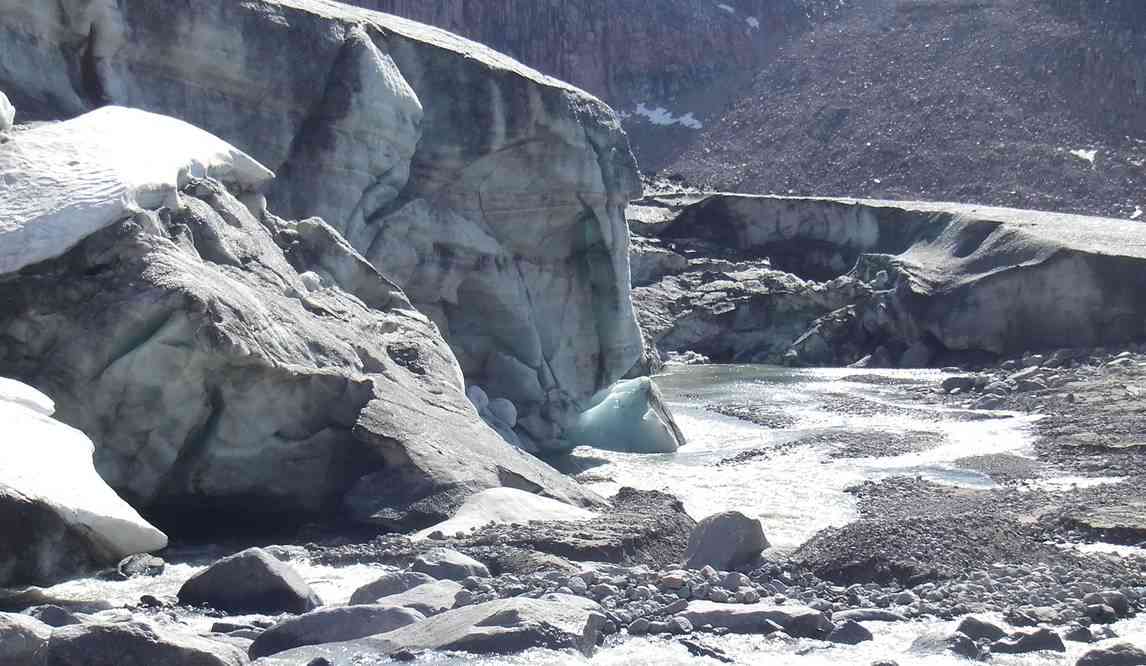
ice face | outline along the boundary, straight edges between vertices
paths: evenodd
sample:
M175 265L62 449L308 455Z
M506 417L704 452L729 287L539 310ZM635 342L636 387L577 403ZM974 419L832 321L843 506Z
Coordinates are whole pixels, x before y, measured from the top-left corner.
M619 382L592 398L589 409L582 413L568 433L568 437L575 445L586 445L609 450L639 453L672 453L684 444L684 438L664 404L657 388L648 377Z

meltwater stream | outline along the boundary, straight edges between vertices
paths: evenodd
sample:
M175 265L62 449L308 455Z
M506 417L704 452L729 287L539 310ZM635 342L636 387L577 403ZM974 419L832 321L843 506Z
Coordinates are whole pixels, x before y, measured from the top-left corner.
M777 553L792 549L824 527L846 524L857 516L854 502L844 489L861 482L904 474L962 486L990 487L991 479L959 468L954 462L968 456L1005 453L1031 455L1030 417L946 409L909 400L909 392L935 385L941 375L935 371L798 370L757 366L696 366L674 368L656 379L688 439L688 446L674 454L652 456L593 451L584 453L604 463L589 470L595 488L608 495L623 485L668 491L681 498L694 518L732 508L760 518ZM954 630L955 622L867 623L876 639L857 646L832 645L806 640L787 642L761 636L705 637L741 664L820 666L861 665L891 658L903 665L963 665L967 661L950 655L923 657L907 653L913 640L928 629ZM691 656L683 646L669 639L646 637L612 642L589 659L575 654L536 650L509 657L426 655L418 663L440 666L552 666L570 664L601 666L681 666L719 662ZM158 578L120 582L77 580L46 590L51 596L75 599L103 599L115 605L133 605L141 594L172 595L189 576L225 552L168 553L168 570ZM313 565L300 556L292 563L328 604L346 603L352 590L378 576L379 568L363 565L337 568ZM997 655L993 662L1004 666L1071 666L1090 646L1069 642L1067 655ZM1112 626L1123 639L1146 645L1146 616ZM928 446L908 452L882 450L884 441L908 433ZM839 457L831 434L848 433L845 441L860 441L862 457ZM207 631L214 618L183 614L166 620L196 631ZM753 412L754 422L721 413ZM812 436L819 444L791 446ZM353 664L385 663L358 659Z

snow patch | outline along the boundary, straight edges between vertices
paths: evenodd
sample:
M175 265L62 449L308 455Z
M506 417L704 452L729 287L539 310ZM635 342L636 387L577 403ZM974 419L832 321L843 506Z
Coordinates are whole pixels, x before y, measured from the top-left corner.
M494 488L470 496L450 519L427 528L413 535L415 540L425 539L438 530L448 536L484 526L490 523L500 524L519 523L523 524L533 521L583 522L597 517L594 512L524 491L511 488Z
M1129 220L1137 220L1143 216L1144 212L1141 206L1137 206L1134 212L1130 215Z
M759 20L755 17L747 17L746 21L748 25L751 30L757 30L760 28L760 24Z
M1070 154L1078 158L1088 162L1093 166L1094 163L1097 156L1098 151L1096 150L1075 149L1070 151Z
M735 14L736 10L732 6L725 4L717 4L717 7L731 14Z
M703 124L695 118L692 112L687 113L681 116L676 116L664 107L651 108L643 103L639 103L634 114L645 117L650 122L655 125L662 126L668 126L679 125L687 128L699 130L703 128Z
M50 507L68 524L76 526L79 533L87 534L116 560L129 555L161 549L167 545L167 537L148 523L110 488L97 473L93 463L94 445L83 433L50 417L51 400L35 389L11 380L4 380L0 387L0 419L5 433L0 444L0 487Z
M88 235L131 216L142 209L153 209L178 203L178 188L190 178L211 176L240 190L255 190L274 178L274 174L250 157L224 141L183 121L139 110L107 106L66 122L48 125L15 135L0 146L0 245L0 275L62 255Z

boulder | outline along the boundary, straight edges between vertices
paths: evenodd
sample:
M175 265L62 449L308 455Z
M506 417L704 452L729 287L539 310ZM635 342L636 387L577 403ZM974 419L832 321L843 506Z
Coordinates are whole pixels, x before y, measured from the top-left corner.
M435 548L416 557L410 566L412 571L425 574L435 579L461 581L472 576L487 578L490 574L486 566L480 562L459 552L446 548Z
M734 633L766 633L772 623L781 626L790 636L822 639L826 638L835 628L830 620L822 613L811 608L795 605L775 606L766 604L732 605L708 601L691 601L686 610L678 614L691 622L694 627L708 625Z
M249 650L250 657L255 659L301 646L346 641L385 633L425 619L424 615L412 609L382 605L356 605L344 607L318 609L297 617L286 619L271 627L257 636Z
M838 622L842 622L852 620L859 622L869 621L888 622L906 622L907 618L902 614L892 611L884 609L851 609L833 613L832 619Z
M0 423L4 424L4 437L0 445L0 534L0 586L46 585L116 564L124 556L164 548L167 544L166 536L147 522L103 481L93 466L94 444L81 432L52 419L53 401L30 387L7 379L0 383Z
M426 528L415 535L415 539L423 539L436 532L448 535L468 532L472 529L484 527L490 524L526 524L533 521L556 522L583 522L596 518L597 514L592 511L527 492L511 488L493 488L476 494L468 498L450 519Z
M238 647L200 637L177 633L140 622L125 622L117 624L83 624L56 629L51 637L45 662L46 666L124 666L128 664L162 664L166 666L243 666L249 662L247 657Z
M955 630L974 640L983 640L994 641L1004 638L1007 634L1003 629L995 625L972 616L968 616L961 621Z
M566 595L548 595L541 600L521 597L492 601L456 609L380 636L353 641L299 648L258 660L260 666L294 666L318 658L328 659L333 663L349 662L358 657L412 653L423 650L469 652L483 655L517 653L533 648L560 650L574 649L586 655L594 651L605 620L603 610L591 601Z
M740 512L730 511L712 515L701 520L693 530L689 539L687 554L687 566L691 569L699 569L709 565L718 570L727 570L749 563L760 555L769 545L759 520L749 518Z
M16 113L15 109L3 91L0 91L0 132L4 132L10 129L14 126Z
M873 635L866 627L853 620L846 620L835 627L827 637L826 640L833 643L852 645L856 645L863 642L873 640Z
M26 615L30 616L51 627L60 627L73 625L82 623L82 620L70 611L58 605L43 605L30 608L23 611Z
M618 383L595 396L567 432L568 441L575 446L584 445L611 450L638 453L672 453L685 444L685 438L664 403L662 395L652 380L645 376Z
M95 467L111 486L160 525L177 525L182 532L215 531L228 525L290 527L337 513L389 528L419 528L446 519L471 493L508 484L581 505L601 501L533 457L511 447L481 421L464 397L460 365L434 324L411 306L405 295L320 219L287 222L264 212L257 217L229 191L258 186L267 172L216 141L197 142L201 134L128 109L107 108L65 123L37 127L0 146L0 164L20 164L11 177L12 188L34 190L37 206L15 208L27 225L0 229L25 239L1 247L29 246L31 254L16 252L17 261L62 252L0 282L0 370L55 396L62 421L85 431L96 444ZM123 139L138 118L143 128L159 127L175 141ZM116 150L88 150L92 135L105 135ZM198 172L232 179L229 183L192 178ZM113 152L118 156L102 167L100 155ZM79 153L78 168L65 163L71 153ZM172 157L190 143L184 162ZM68 244L106 223L69 250ZM175 197L156 197L151 184ZM125 183L143 183L137 193Z
M251 548L222 559L188 579L179 590L178 597L181 603L189 605L204 605L215 609L237 614L252 613L272 614L283 613L304 613L321 605L321 600L305 581L290 567L259 548Z
M629 295L628 237L624 209L641 188L635 162L617 115L596 98L524 66L479 44L394 16L319 0L260 0L180 5L177 41L167 0L91 4L90 0L65 0L49 3L0 3L0 53L22 66L5 68L5 83L15 98L45 100L61 118L107 103L145 108L183 119L238 146L280 175L266 193L270 208L293 218L321 215L378 269L394 278L419 308L435 320L471 382L492 386L504 354L530 377L497 394L520 407L518 429L543 446L563 448L563 429L580 412L580 404L624 375L641 355L642 346Z
M1127 643L1119 643L1110 646L1094 649L1087 652L1076 661L1076 666L1139 666L1146 665L1146 651Z
M388 596L402 593L421 585L435 582L434 578L423 573L413 572L393 572L385 574L373 581L356 589L350 599L350 604L372 604Z
M52 631L52 627L28 615L4 613L0 613L0 666L35 666L42 663Z
M436 615L451 609L455 606L455 596L464 588L459 583L448 580L442 580L423 584L403 592L386 596L381 599L388 606L400 607L412 609L428 617Z
M998 654L1020 654L1046 650L1058 652L1065 652L1066 648L1060 635L1049 628L1041 628L1031 631L1019 631L1008 637L993 641L990 645L991 651Z

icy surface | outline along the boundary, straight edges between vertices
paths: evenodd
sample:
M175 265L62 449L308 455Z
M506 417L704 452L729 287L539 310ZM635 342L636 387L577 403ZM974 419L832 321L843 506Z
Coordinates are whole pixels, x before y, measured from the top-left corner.
M106 107L71 120L22 132L0 145L0 263L1 275L63 254L83 238L142 209L153 209L176 201L178 185L189 177L210 176L241 190L255 190L275 176L251 157L205 131L173 118L122 107Z
M703 124L695 118L692 112L687 113L681 116L676 116L663 107L650 107L643 103L639 103L635 111L636 115L644 117L650 122L655 125L662 126L667 126L678 125L692 129L703 129Z
M0 486L52 507L66 523L77 526L119 557L161 549L167 545L167 537L148 523L100 478L93 466L94 445L83 433L52 419L45 409L52 402L34 389L6 379L0 386L0 420L5 435L0 443Z
M524 491L511 488L493 488L469 497L452 518L418 532L414 539L424 539L436 531L451 535L489 524L527 523L531 521L587 521L597 516L594 512Z
M1074 149L1070 151L1070 154L1083 160L1088 162L1093 165L1097 156L1097 150Z
M669 453L675 451L681 443L672 424L666 421L656 407L659 397L651 380L647 378L639 378L618 383L595 396L589 408L583 412L568 433L569 439L577 445L586 445L604 449L637 453Z

